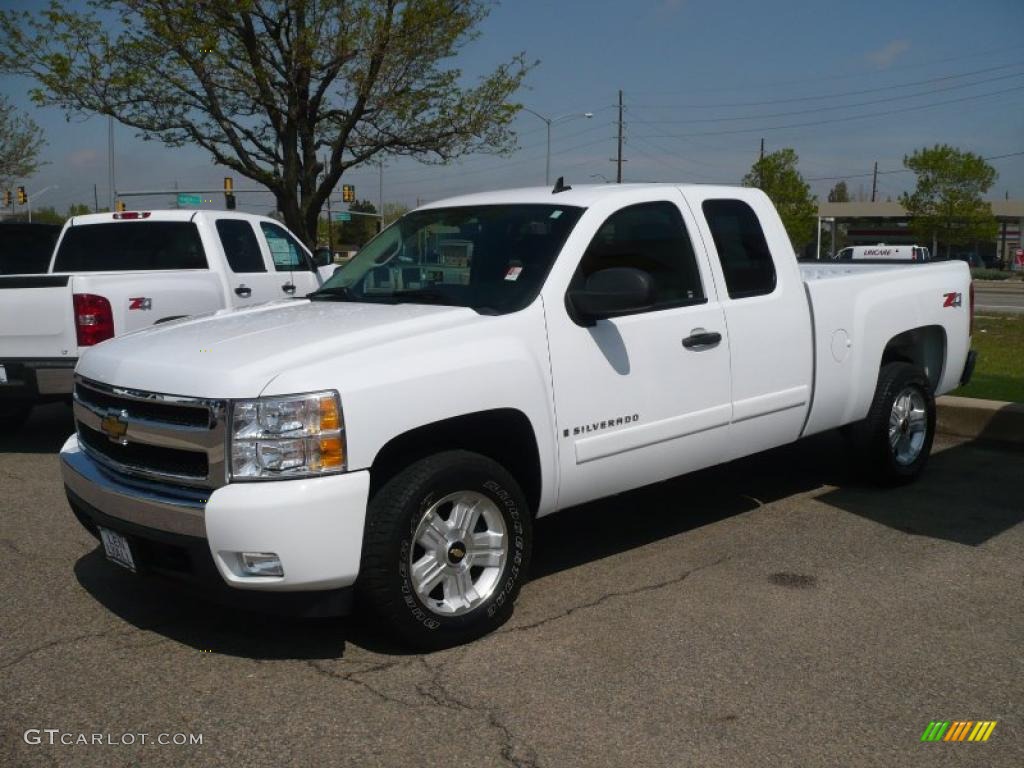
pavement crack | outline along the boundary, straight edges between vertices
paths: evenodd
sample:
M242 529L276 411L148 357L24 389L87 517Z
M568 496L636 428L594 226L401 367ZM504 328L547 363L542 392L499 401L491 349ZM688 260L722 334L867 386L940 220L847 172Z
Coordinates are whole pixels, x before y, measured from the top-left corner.
M366 680L361 679L357 676L368 675L408 664L408 661L398 661L384 662L346 672L339 672L326 666L326 662L319 660L308 660L306 665L322 676L359 686L375 696L385 702L408 706L408 702L384 692ZM362 662L347 662L351 664L359 664Z
M591 601L572 606L560 613L526 624L518 625L501 630L494 634L501 635L522 632L534 629L565 618L579 611L599 605L615 598L632 596L661 589L681 583L694 574L706 569L720 564L729 558L723 557L715 561L693 568L667 580L626 590L610 592L603 594Z
M6 670L18 665L33 655L55 648L73 645L83 641L114 636L123 632L123 630L108 630L101 632L89 633L69 638L60 638L37 645L24 651L9 661L0 666L0 670Z
M416 689L419 694L433 704L452 711L480 713L486 714L488 727L500 734L500 757L513 768L540 768L541 764L535 751L530 747L519 743L510 726L501 719L498 708L470 704L460 699L449 690L444 680L443 663L436 665L430 665L424 656L419 661L430 677L427 682L417 684Z

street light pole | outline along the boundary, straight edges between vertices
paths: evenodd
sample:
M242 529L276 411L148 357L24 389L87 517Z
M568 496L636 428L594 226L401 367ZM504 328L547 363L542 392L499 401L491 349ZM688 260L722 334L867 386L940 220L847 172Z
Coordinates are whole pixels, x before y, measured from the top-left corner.
M28 223L32 223L32 203L33 199L37 198L49 190L58 188L58 185L50 185L37 192L36 192L31 195L26 195L26 200L28 207Z
M593 112L571 113L551 118L543 115L527 107L522 107L523 111L530 113L542 120L546 125L546 153L545 176L545 185L550 184L551 135L551 124L579 117L583 117L589 119L593 117Z

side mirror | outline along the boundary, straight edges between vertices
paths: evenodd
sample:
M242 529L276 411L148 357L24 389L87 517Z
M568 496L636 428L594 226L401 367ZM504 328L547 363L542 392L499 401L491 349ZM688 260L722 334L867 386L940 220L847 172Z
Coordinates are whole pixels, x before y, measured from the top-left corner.
M597 320L631 312L641 311L650 308L654 302L654 289L653 280L649 273L635 268L627 267L617 267L597 271L589 276L583 289L569 291L568 302L571 311L579 321L590 326Z

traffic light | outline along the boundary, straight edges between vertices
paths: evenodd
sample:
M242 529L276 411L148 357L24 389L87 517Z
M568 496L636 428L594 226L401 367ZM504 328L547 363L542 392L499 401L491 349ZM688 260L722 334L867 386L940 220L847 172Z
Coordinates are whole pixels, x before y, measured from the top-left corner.
M236 199L233 190L233 177L224 177L223 183L225 198L225 206L227 210L236 210Z
M123 212L126 210L126 206L123 200L117 200L115 204L115 210L118 212Z
M27 203L27 194L24 186L19 186L16 191L17 193L17 202L19 205L23 205Z
M342 186L342 201L346 203L351 203L355 201L355 190L354 185L346 184Z
M11 207L12 199L12 194L9 189L4 191L3 196L3 207L6 208Z

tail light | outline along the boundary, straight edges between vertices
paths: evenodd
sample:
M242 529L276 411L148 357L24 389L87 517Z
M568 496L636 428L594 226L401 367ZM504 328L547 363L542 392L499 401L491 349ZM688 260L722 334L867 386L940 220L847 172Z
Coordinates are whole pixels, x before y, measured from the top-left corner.
M973 332L975 313L975 287L972 279L969 286L969 336L973 336Z
M114 337L114 327L112 311L110 303L105 297L91 294L73 294L73 300L77 340L78 346L91 346L110 338Z

